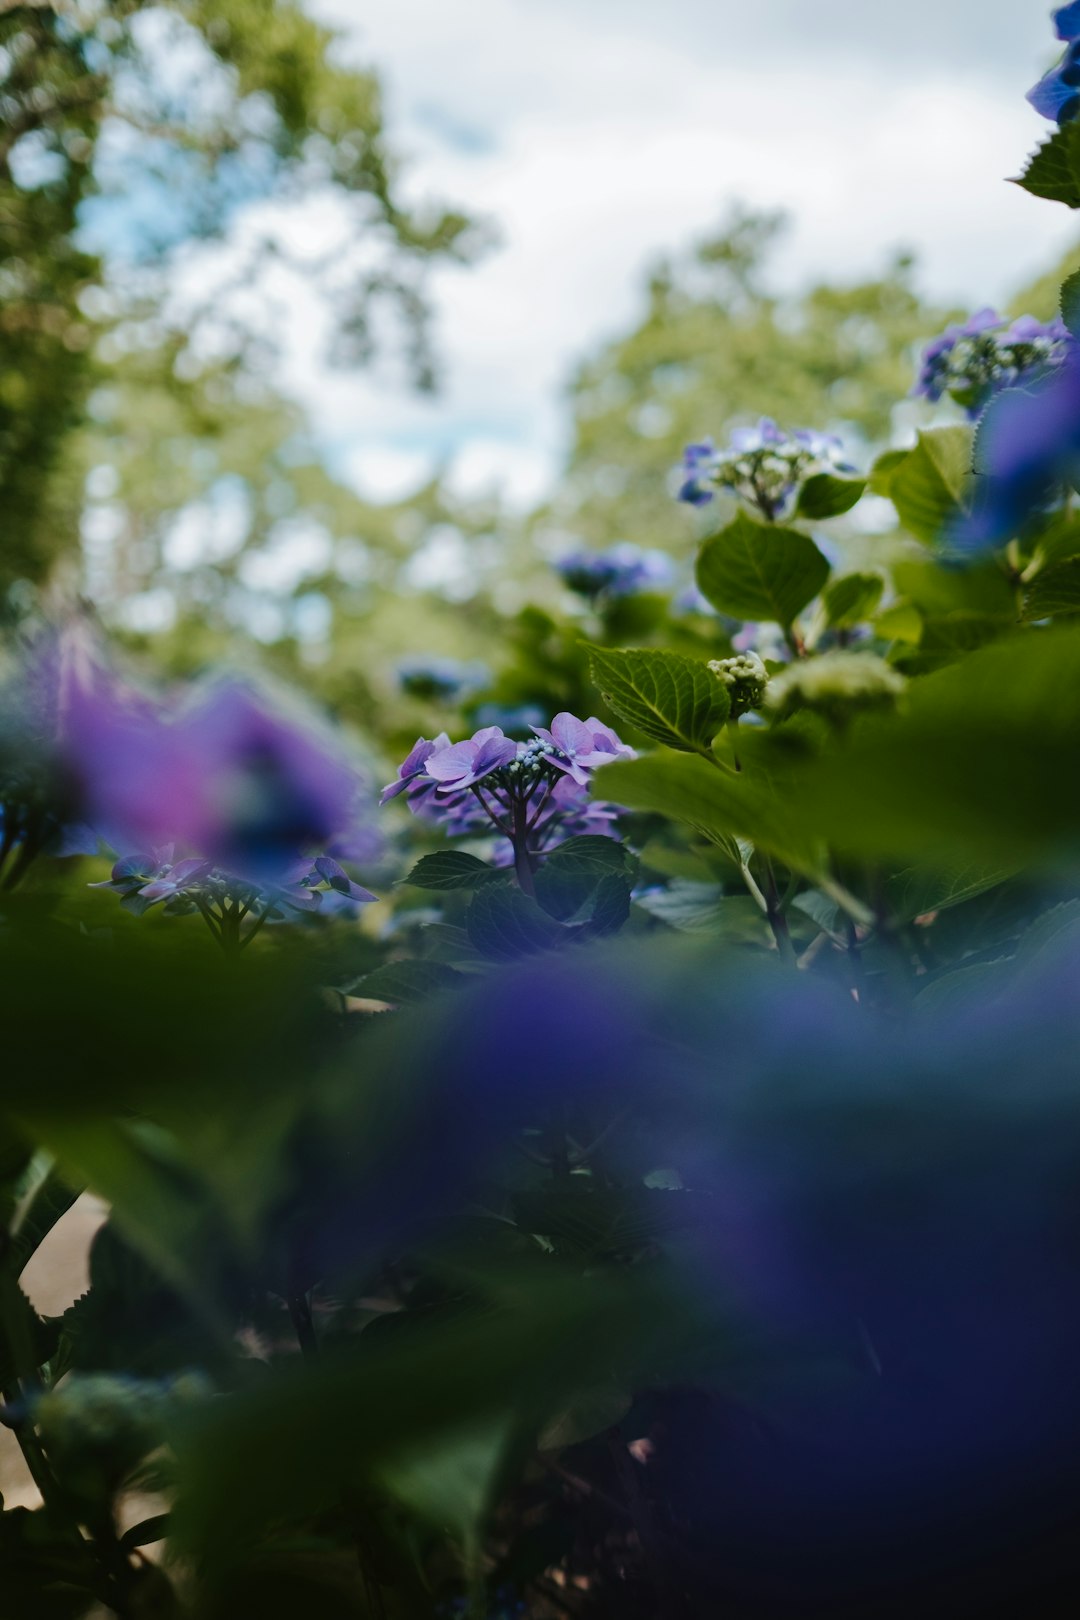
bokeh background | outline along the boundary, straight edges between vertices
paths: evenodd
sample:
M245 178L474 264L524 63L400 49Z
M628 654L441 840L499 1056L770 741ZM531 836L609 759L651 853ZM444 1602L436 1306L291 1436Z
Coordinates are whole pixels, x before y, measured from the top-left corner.
M631 541L669 552L688 574L693 519L671 501L672 470L686 441L766 410L790 423L839 428L856 450L909 439L930 408L905 402L919 345L947 316L988 302L1048 315L1074 237L1068 218L1007 183L1043 130L1022 96L1052 55L1043 9L1016 1L868 8L851 0L641 3L475 0L448 8L421 1L102 5L85 0L66 15L15 5L0 20L7 135L0 151L0 194L7 224L0 261L0 466L7 615L26 614L46 587L89 599L111 630L179 675L225 657L299 678L350 724L402 740L431 719L399 686L396 663L417 652L470 658L496 641L526 601L556 600L550 561L576 546Z

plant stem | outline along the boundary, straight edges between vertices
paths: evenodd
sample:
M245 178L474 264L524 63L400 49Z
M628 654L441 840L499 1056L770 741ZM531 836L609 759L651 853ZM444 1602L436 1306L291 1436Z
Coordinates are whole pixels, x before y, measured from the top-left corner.
M365 1611L375 1620L385 1620L386 1613L380 1584L372 1572L366 1540L357 1520L359 1511L348 1490L342 1492L342 1505L348 1521L365 1596ZM305 1291L289 1295L287 1301L290 1317L302 1355L309 1364L317 1364L320 1358L320 1350L311 1311L309 1294Z
M797 958L787 919L780 900L774 871L770 857L762 851L761 856L766 878L765 896L767 904L766 915L781 957L795 965Z
M535 899L536 893L531 858L527 846L528 830L528 808L526 800L519 796L515 798L513 809L514 817L512 839L514 850L514 864L516 877L522 892L530 898Z

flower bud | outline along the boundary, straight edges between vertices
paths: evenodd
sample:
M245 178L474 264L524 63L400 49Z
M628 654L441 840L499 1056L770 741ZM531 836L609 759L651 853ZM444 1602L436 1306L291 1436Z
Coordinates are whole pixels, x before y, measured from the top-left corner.
M765 699L769 676L765 665L757 653L750 651L727 659L710 661L708 667L728 689L731 703L730 716L734 721L748 711L759 709Z

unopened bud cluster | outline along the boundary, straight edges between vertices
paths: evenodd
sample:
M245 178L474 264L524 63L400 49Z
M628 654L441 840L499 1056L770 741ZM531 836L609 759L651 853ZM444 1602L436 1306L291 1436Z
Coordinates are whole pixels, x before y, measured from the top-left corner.
M728 690L731 704L730 715L733 720L750 711L759 709L765 699L769 676L765 665L758 655L751 651L725 659L711 661L708 666Z
M894 708L906 687L905 678L882 659L872 653L830 652L816 658L795 662L770 682L767 697L768 706L778 717L783 718L800 710L811 710L840 726L860 712Z

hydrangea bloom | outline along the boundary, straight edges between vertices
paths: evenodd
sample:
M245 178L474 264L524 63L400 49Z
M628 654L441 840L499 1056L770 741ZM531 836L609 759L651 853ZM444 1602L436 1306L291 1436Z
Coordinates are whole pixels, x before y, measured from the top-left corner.
M116 849L153 849L173 842L231 875L255 883L277 883L302 854L325 848L351 828L359 785L358 774L316 730L272 707L243 683L222 681L177 711L158 710L137 694L117 691L110 695L77 692L65 752L86 805L88 818Z
M198 857L176 860L174 846L170 845L147 854L124 856L115 863L109 879L90 887L109 889L120 896L123 907L139 916L159 902L170 916L200 913L220 943L227 948L243 949L265 923L321 909L334 910L376 899L374 895L357 885L335 859L325 856L296 862L279 884L259 886L246 882ZM256 919L246 930L242 927L250 915Z
M431 701L452 702L482 690L490 684L491 674L486 666L478 662L466 664L451 658L419 656L403 660L397 666L397 678L402 691L412 696Z
M1060 318L1046 324L1027 314L1010 323L991 308L981 310L961 324L950 326L927 345L913 393L935 403L947 394L975 419L996 392L1020 382L1028 382L1063 363L1070 341L1068 332Z
M1062 125L1076 117L1080 109L1080 0L1071 3L1060 8L1053 13L1058 38L1067 42L1067 49L1060 62L1046 74L1028 94L1028 102L1043 116Z
M590 771L619 757L634 757L609 726L594 717L583 722L567 712L555 716L549 728L533 727L533 739L521 743L506 737L498 727L484 727L471 738L455 745L444 735L432 742L420 738L400 768L397 779L383 791L382 802L404 793L410 809L422 818L437 821L450 836L475 835L495 829L501 838L497 859L529 862L566 838L586 833L615 836L613 824L618 811L612 806L589 799Z
M671 575L671 561L662 553L654 551L644 552L634 545L623 543L598 551L581 550L567 554L555 563L554 567L570 590L593 603L601 597L612 599L632 595L651 586L665 584Z
M683 477L678 499L693 505L705 505L713 499L717 489L726 489L756 508L770 522L789 514L803 480L817 472L853 473L855 469L846 461L840 439L805 428L788 433L769 418L762 418L756 426L734 429L727 449L718 451L710 439L688 446L684 454Z
M1063 364L1028 388L1005 390L991 402L981 424L975 446L975 477L971 505L950 527L942 539L956 551L974 553L994 547L1017 535L1037 516L1060 501L1067 488L1080 482L1080 353L1073 344Z

